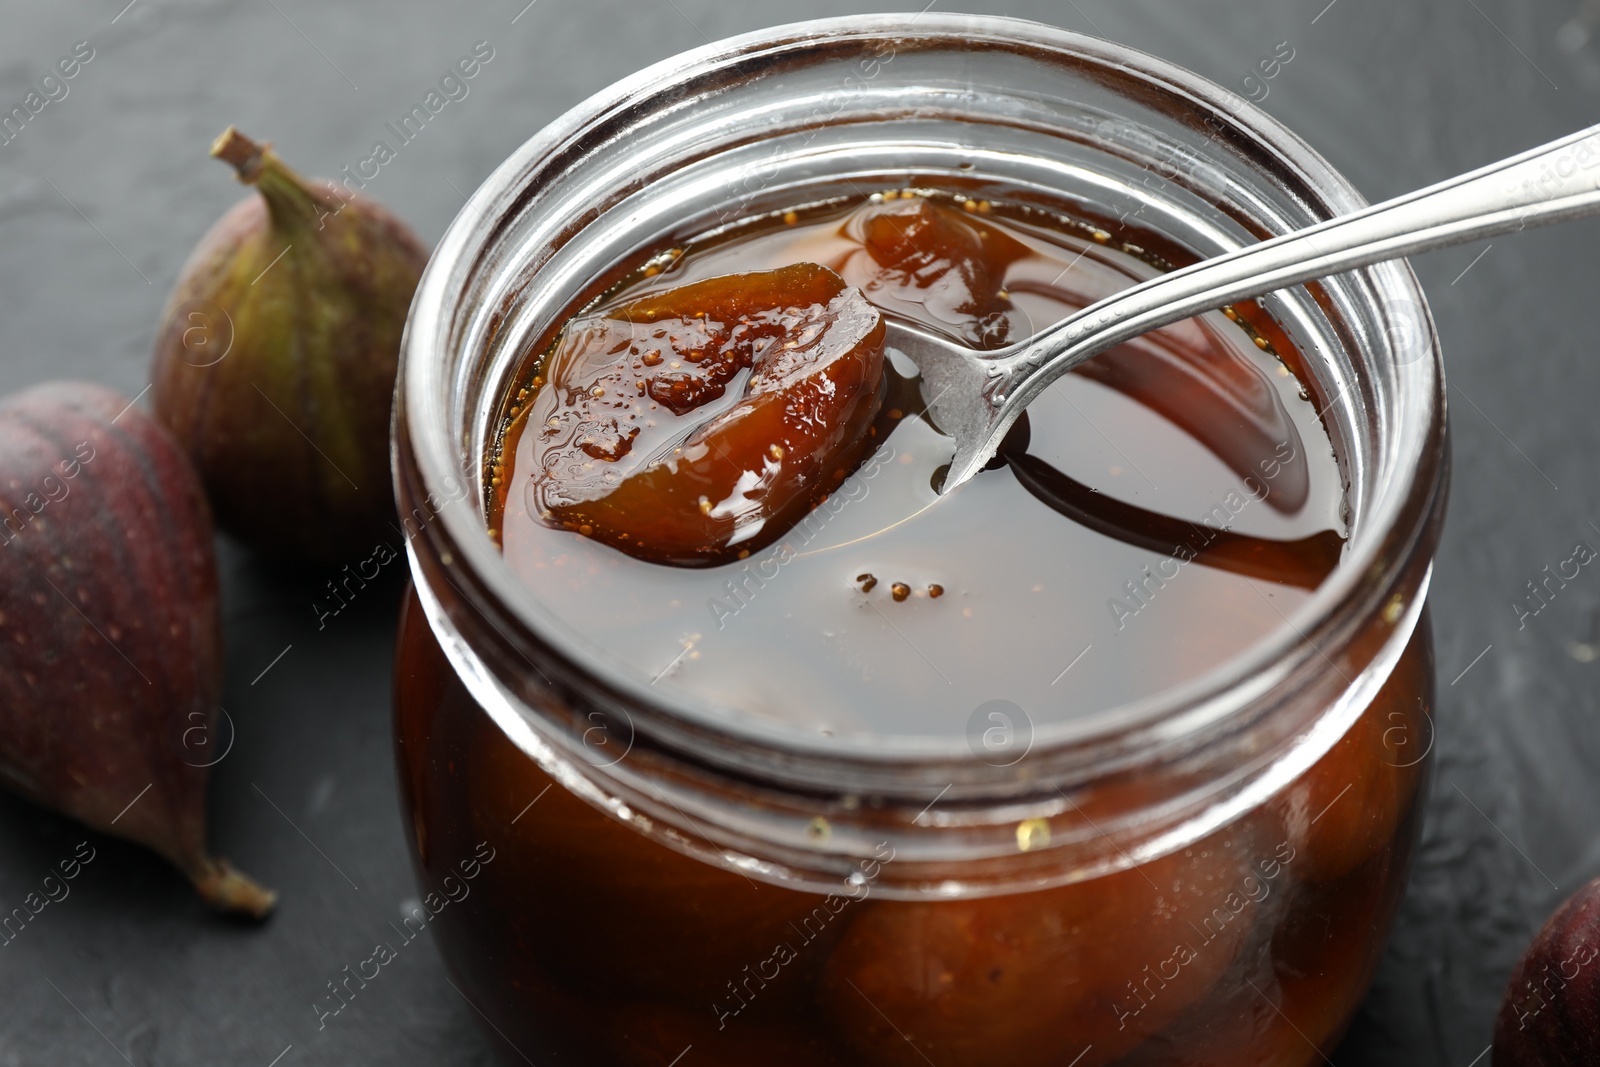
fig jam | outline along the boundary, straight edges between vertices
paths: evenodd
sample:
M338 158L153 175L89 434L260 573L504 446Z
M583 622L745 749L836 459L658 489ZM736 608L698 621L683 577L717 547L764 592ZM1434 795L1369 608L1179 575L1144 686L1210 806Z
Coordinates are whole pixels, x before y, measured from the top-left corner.
M1070 219L968 199L887 192L861 204L813 210L655 257L543 344L516 396L495 466L491 518L509 562L572 627L666 686L826 735L959 735L974 708L996 699L1020 706L1038 729L1158 692L1218 664L1278 626L1339 559L1343 484L1326 434L1293 366L1299 354L1254 306L1186 321L1101 356L1051 388L1027 412L1026 438L1014 433L995 468L944 498L935 489L953 446L926 418L912 366L889 347L877 420L847 435L807 512L773 514L755 539L733 543L711 568L671 567L696 540L676 531L652 543L651 526L699 525L695 504L735 511L719 492L682 489L683 502L628 491L645 476L629 474L611 500L619 522L599 522L593 505L550 517L549 498L624 471L651 440L679 440L711 412L728 411L754 376L746 367L730 375L715 403L674 415L669 403L589 369L571 375L575 333L593 361L640 361L615 348L669 345L647 300L808 262L834 271L888 317L904 317L982 350L1016 340L1167 265L1143 246L1113 248ZM578 452L575 475L552 491L546 472L573 435L596 432L593 412L573 412L568 397L601 388L622 394L643 430L626 457ZM701 451L708 465L737 471L740 448L765 462L770 444L796 459L793 443L766 437ZM761 478L761 462L749 462L746 482Z
M685 285L635 299L571 322L539 371L547 383L528 406L524 421L536 424L525 500L544 523L591 537L645 560L695 567L744 557L775 539L844 480L873 441L868 429L881 404L884 327L878 311L828 268L805 263ZM723 402L734 384L743 386L730 408Z
M636 269L533 346L488 464L489 523L514 571L575 631L667 688L822 738L960 738L976 710L1002 699L1036 728L1073 722L1192 679L1264 638L1339 564L1345 535L1342 473L1290 338L1254 303L1197 317L1125 345L1068 375L1037 400L989 469L944 498L934 490L952 447L924 416L913 368L888 342L873 366L871 326L837 339L859 368L825 432L769 427L724 441L723 467L668 458L759 392L761 351L733 335L751 313L780 345L820 322L841 291L804 289L831 271L886 320L908 319L981 350L1004 345L1184 258L1152 234L1122 233L1033 207L930 190L898 190L783 214L674 249L643 249ZM1365 991L1404 883L1427 764L1415 755L1432 692L1432 654L1425 615L1392 673L1351 729L1315 765L1242 817L1176 852L1088 880L971 899L889 899L864 892L807 893L691 857L633 830L549 777L473 700L447 662L413 596L402 623L397 688L400 776L423 882L436 885L482 840L495 844L467 896L435 919L446 959L512 1062L644 1065L1043 1067L1324 1063ZM714 307L804 263L802 296ZM764 472L780 432L787 489L740 494L739 472ZM593 405L593 390L621 387L627 404Z

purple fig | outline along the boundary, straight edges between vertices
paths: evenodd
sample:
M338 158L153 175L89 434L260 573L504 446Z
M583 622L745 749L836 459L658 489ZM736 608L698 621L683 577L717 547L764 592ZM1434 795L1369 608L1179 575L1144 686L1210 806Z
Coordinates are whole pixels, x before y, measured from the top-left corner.
M196 246L169 299L156 343L152 375L154 408L198 469L220 526L257 549L275 556L330 563L348 557L392 536L393 503L389 470L389 422L402 330L427 253L407 227L379 205L336 183L307 181L284 164L268 145L258 145L230 127L211 148L257 191L227 212Z
M1544 925L1513 972L1496 1024L1492 1054L1495 1067L1589 1067L1600 1062L1600 879L1595 879L1566 901Z
M209 512L199 481L170 434L123 397L91 383L51 383L0 400L0 783L36 802L158 851L189 877L205 900L219 910L263 917L276 897L205 850L207 764L201 744L209 734L220 697L222 648L217 576Z

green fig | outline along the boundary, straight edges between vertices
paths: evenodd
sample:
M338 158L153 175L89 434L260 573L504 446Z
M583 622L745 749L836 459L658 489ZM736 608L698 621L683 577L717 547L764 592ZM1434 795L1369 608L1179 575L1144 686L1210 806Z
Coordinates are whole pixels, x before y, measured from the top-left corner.
M391 536L394 510L389 469L389 422L402 329L428 254L408 228L380 205L334 183L307 181L284 164L268 145L259 145L230 128L213 145L211 154L235 166L240 180L257 191L223 215L195 248L170 297L156 342L152 375L154 411L195 463L221 527L259 551L278 557L326 563L350 557Z
M0 785L105 832L146 845L164 856L192 880L203 899L219 910L263 917L277 897L206 851L206 786L222 679L222 643L217 573L208 508L196 475L169 434L126 399L100 386L69 382L41 385L0 401Z

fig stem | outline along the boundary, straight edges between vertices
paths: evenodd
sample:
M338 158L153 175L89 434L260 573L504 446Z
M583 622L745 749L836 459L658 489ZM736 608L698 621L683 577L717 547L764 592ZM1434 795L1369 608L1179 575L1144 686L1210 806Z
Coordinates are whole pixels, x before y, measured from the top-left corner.
M213 143L209 154L234 166L242 183L254 184L261 175L263 158L270 145L259 145L230 125Z
M321 229L326 219L339 214L344 202L332 189L319 189L290 168L273 150L270 143L257 143L231 126L212 144L211 155L233 165L240 182L254 186L266 201L273 222L288 234L302 233L310 223Z
M208 858L199 871L191 873L191 878L201 898L209 905L220 912L245 915L257 919L263 919L272 911L278 896L276 892L262 887L225 860Z

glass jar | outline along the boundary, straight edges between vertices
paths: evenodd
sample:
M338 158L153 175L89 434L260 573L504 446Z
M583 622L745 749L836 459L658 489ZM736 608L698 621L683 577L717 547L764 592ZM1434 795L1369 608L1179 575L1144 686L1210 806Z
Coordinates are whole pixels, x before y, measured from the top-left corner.
M418 291L407 332L395 420L396 479L414 583L399 637L396 728L403 801L425 901L406 925L434 927L455 981L513 1062L866 1065L1311 1064L1331 1052L1369 983L1403 887L1430 768L1433 663L1424 599L1445 502L1448 464L1440 358L1423 294L1404 263L1351 272L1261 301L1299 348L1346 480L1350 541L1343 564L1266 639L1151 699L1033 728L1026 720L964 736L816 736L667 688L569 628L504 561L486 530L483 483L499 405L531 341L636 265L637 255L738 221L860 189L944 175L1102 220L1129 219L1202 257L1361 207L1359 194L1294 135L1232 93L1150 56L1031 22L928 13L842 18L773 29L704 47L625 79L541 131L492 175L443 238Z

